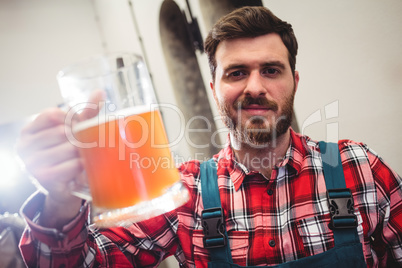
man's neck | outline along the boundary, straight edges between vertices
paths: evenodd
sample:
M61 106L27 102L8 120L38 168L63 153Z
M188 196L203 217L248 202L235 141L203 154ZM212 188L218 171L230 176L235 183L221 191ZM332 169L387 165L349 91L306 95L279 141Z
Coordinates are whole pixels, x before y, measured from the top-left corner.
M252 145L238 141L232 134L231 137L231 144L236 157L237 161L242 164L251 171L257 171L264 175L268 179L270 179L272 168L281 161L282 161L289 147L291 139L290 134L290 129L287 132L269 143L262 145Z

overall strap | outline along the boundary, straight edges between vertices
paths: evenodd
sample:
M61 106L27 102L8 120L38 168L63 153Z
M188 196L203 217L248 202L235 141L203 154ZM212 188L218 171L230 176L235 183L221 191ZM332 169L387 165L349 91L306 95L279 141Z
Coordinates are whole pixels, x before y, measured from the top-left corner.
M354 207L353 198L350 189L346 188L345 179L338 144L336 143L327 143L320 141L319 145L322 156L324 178L327 190L327 195L331 217L331 221L330 226L334 234L335 246L340 246L346 244L359 242L357 231L357 218L354 213Z
M202 163L200 168L201 191L204 208L202 212L202 223L204 235L204 248L211 249L210 252L211 261L226 261L232 264L232 259L228 242L227 234L225 226L224 213L222 208L217 180L218 180L216 162L212 159Z

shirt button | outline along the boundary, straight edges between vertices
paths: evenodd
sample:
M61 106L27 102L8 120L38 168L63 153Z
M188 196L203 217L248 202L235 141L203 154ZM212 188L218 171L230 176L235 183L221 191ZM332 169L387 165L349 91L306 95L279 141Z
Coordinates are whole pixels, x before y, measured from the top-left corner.
M276 245L276 244L274 240L270 240L269 243L270 246L273 247Z
M267 194L271 196L272 194L273 196L273 190L271 189L270 188L267 192Z

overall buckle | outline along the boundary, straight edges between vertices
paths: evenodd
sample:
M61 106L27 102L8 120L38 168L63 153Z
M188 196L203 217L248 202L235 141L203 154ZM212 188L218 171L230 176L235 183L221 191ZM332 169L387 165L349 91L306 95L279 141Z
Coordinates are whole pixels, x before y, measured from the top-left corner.
M204 209L201 214L202 218L202 223L204 236L203 240L204 248L208 249L213 248L222 247L226 245L225 226L223 215L223 209L219 207L216 208Z
M330 228L340 229L349 228L356 228L358 224L357 218L354 212L354 204L351 192L351 190L347 188L337 189L327 190L327 196L329 204L329 208L331 216Z

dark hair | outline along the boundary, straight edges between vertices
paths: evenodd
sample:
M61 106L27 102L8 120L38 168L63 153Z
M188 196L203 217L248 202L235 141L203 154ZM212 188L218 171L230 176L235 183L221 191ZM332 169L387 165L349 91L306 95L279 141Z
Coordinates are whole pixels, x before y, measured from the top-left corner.
M293 76L295 71L296 59L298 44L291 25L275 16L269 9L259 6L247 6L235 10L219 19L209 33L205 41L204 47L208 58L211 73L213 80L215 80L216 64L215 53L220 42L226 40L239 38L256 37L271 33L277 33L281 38L288 51L288 57Z

